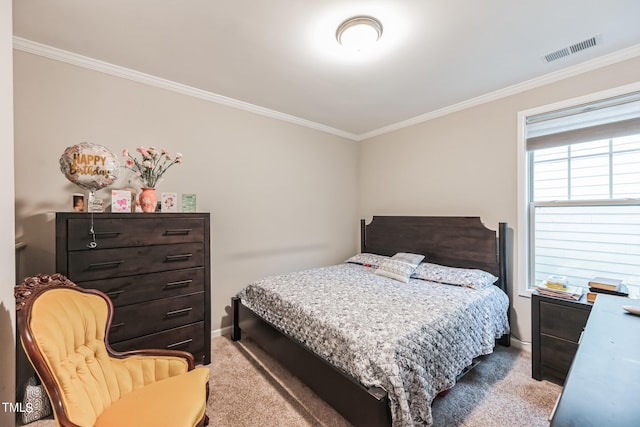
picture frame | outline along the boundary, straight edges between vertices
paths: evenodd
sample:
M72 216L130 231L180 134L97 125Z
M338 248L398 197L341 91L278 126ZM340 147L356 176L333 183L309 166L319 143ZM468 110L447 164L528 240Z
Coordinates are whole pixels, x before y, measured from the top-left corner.
M74 193L72 196L72 207L73 211L78 212L84 212L85 210L85 198L84 194L80 193Z
M160 212L178 212L178 194L173 192L162 192L161 195L161 207Z

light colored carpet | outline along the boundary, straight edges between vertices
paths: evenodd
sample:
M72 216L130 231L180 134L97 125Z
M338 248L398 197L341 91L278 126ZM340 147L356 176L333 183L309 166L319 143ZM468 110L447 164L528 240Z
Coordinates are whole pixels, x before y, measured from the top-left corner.
M212 355L210 393L207 412L210 418L210 427L233 427L276 426L280 427L317 426L344 427L349 425L343 418L305 386L265 354L250 339L235 343L225 337L212 338ZM531 378L531 354L512 347L506 348L498 346L493 354L486 356L478 366L463 377L457 385L445 395L436 399L433 404L434 426L494 427L503 426L523 427L548 426L548 416L562 388L546 381L537 381ZM28 425L32 427L50 427L54 425L53 420L42 420Z

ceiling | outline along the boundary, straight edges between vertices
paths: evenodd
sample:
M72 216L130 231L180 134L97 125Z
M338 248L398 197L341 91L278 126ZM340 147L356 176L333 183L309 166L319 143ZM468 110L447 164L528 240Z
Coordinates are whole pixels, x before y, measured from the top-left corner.
M34 42L184 85L249 109L305 124L354 139L374 135L474 99L481 99L499 91L604 58L621 58L640 55L640 0L388 0L384 1L334 0L224 0L13 0L15 44ZM335 42L335 30L342 21L356 15L372 15L381 21L384 31L375 51L350 53ZM598 45L548 63L543 56L598 35Z

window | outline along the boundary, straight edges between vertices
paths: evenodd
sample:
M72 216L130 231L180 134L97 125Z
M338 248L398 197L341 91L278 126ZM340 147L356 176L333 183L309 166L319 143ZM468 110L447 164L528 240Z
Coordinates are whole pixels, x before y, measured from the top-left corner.
M566 276L572 285L586 286L591 277L598 276L618 278L630 285L640 285L640 91L581 104L531 114L521 113L523 133L520 199L521 209L521 220L526 230L520 234L520 255L526 260L518 266L526 272L520 275L529 289L552 274Z

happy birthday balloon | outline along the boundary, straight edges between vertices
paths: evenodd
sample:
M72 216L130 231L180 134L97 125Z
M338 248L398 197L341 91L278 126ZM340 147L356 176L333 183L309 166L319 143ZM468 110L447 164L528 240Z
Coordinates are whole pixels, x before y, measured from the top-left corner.
M90 191L95 191L113 184L118 175L119 167L117 156L105 147L97 144L83 142L79 144L69 147L65 150L60 159L60 169L67 179L81 187Z

